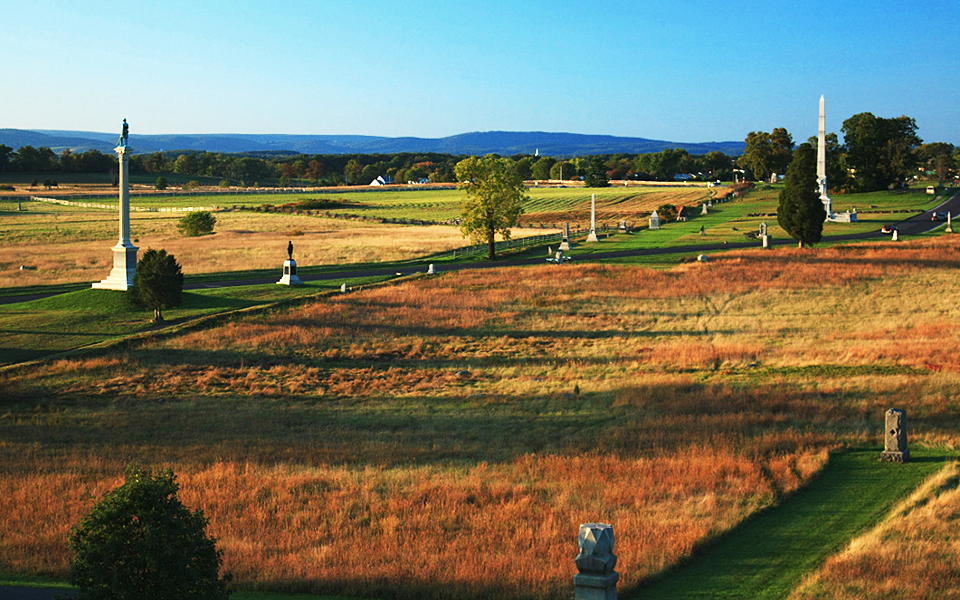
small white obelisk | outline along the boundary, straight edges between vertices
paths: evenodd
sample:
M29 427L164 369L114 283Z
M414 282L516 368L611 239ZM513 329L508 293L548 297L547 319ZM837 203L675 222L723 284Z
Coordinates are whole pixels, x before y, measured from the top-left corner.
M129 159L130 149L127 145L127 125L125 120L119 144L115 149L119 159L119 186L120 190L119 199L119 242L112 248L114 261L113 267L107 278L92 285L93 288L125 291L133 287L133 279L136 271L138 247L132 245L130 238L130 217L129 194Z
M596 205L595 194L593 192L591 202L591 227L590 232L586 241L589 242L599 242L597 235L596 230Z
M827 189L826 155L825 142L825 102L823 94L820 99L819 112L818 144L817 163L817 175L820 198L824 206L827 220L833 219L832 206L832 201L828 194Z

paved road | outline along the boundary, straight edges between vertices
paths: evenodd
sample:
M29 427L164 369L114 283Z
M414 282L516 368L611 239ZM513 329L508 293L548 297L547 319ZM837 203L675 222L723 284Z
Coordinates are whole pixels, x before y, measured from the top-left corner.
M930 221L933 212L950 212L954 214L960 213L960 192L934 209L901 222L897 225L900 232L905 235L917 235L944 226L943 222ZM57 596L72 595L70 590L0 586L0 600L54 600ZM305 280L319 280L342 279L365 276L389 275L399 273L407 275L417 272L416 268L380 269L343 273L333 273L302 277ZM655 248L593 254L589 257L591 261L633 256L668 254L677 252L678 248ZM529 264L543 264L543 257L530 259L453 265L448 268L449 271ZM197 289L274 283L276 278L212 282L185 286L185 289ZM682 252L696 253L737 248L757 247L757 241L726 244L715 244L681 248ZM876 231L864 233L829 237L829 241L857 240L888 237ZM795 244L793 240L784 239L773 241L778 245ZM21 297L16 301L24 301ZM1 303L8 299L0 299Z

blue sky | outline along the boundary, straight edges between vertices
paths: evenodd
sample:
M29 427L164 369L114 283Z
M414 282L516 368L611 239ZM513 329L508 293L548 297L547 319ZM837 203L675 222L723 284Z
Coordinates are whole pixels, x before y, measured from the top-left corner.
M889 118L905 114L916 119L922 139L960 144L960 53L955 49L960 7L956 0L737 2L653 1L525 2L492 0L451 2L219 1L116 2L0 0L4 24L0 52L0 128L114 131L126 117L133 133L289 133L440 137L474 131L557 131L639 137L684 142L743 140L749 131L786 127L798 142L816 134L819 95L826 95L828 131L840 132L843 119L862 111Z

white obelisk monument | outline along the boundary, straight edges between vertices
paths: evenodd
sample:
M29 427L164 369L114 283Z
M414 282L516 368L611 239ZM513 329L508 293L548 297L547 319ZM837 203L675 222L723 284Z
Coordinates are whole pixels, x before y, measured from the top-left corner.
M112 248L114 261L113 267L108 277L98 283L94 283L92 287L99 289L108 289L126 291L132 287L137 263L137 255L138 247L133 246L130 240L130 218L129 195L129 159L130 149L127 144L128 140L128 125L124 118L122 133L118 145L115 149L119 159L119 242Z
M825 144L825 102L823 94L820 99L819 112L818 146L817 161L817 175L820 197L826 212L826 219L831 220L834 216L832 210L832 201L828 194L827 189L826 155Z
M595 193L593 193L591 203L591 227L590 232L586 241L589 242L599 242L596 232L596 206Z

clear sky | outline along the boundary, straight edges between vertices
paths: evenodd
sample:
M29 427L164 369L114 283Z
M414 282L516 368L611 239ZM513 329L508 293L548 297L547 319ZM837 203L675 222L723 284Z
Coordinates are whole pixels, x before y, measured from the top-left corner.
M118 131L122 118L129 120L132 134L213 133L288 133L439 137L474 131L542 131L616 135L684 142L743 140L749 131L786 127L798 143L817 133L818 97L826 95L827 130L839 133L843 120L859 112L916 118L923 141L960 144L960 53L957 49L960 14L959 0L812 0L711 2L686 0L580 1L312 1L180 0L119 2L0 0L0 128Z

